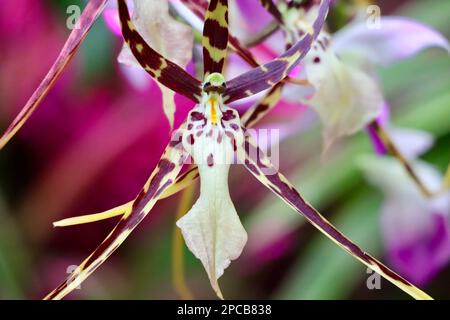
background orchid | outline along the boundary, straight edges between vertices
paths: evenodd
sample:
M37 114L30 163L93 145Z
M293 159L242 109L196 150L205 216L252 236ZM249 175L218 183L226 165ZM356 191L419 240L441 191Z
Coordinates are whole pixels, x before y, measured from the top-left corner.
M400 164L392 158L361 157L361 165L369 181L383 190L385 197L381 210L380 219L385 247L392 265L398 266L399 270L415 283L427 283L439 270L445 266L450 258L450 228L448 216L450 212L450 190L439 193L442 183L442 174L435 168L425 162L414 159L430 147L430 138L426 133L409 131L398 131L394 134L404 147L403 153L408 155L421 178L436 194L431 197L424 196L417 187L413 184ZM405 143L407 139L413 139L414 144Z
M384 153L390 152L396 156L411 176L412 180L426 196L430 196L431 192L420 179L383 126L383 116L388 110L375 76L375 64L386 65L411 56L428 47L438 47L449 51L449 44L445 37L423 24L399 17L379 17L377 26L370 25L370 20L357 21L363 17L358 14L355 19L332 37L325 31L320 35L302 63L304 69L300 76L307 79L312 85L313 89L300 90L296 87L288 87L285 96L289 99L302 99L316 110L324 125L325 151L331 146L332 142L341 137L357 131L369 125L368 131L378 149L384 145ZM264 0L260 3L282 27L288 45L296 35L303 32L297 28L309 24L308 12L295 12L295 1L287 5L282 1L277 3L270 0ZM298 8L306 8L315 4L298 2ZM272 45L280 39L275 37L267 45ZM245 11L248 2L239 2Z
M233 193L239 195L236 199L236 195L232 195L237 208L238 213L248 211L248 208L252 208L253 207L258 203L260 198L262 194L258 195L254 192L250 193L254 196L252 197L257 201L252 203L251 205L251 199L244 195L249 192L245 190L246 188L243 189L238 187L231 188L232 192ZM120 199L116 199L119 201L112 203L111 203L110 199L109 201L110 197L105 197L105 201L101 204L100 204L93 208L72 208L69 212L64 210L65 212L63 213L67 216L70 216L70 212L73 214L78 214L81 212L89 212L102 211L100 210L106 208L112 205L116 205L121 203ZM298 162L295 159L295 155L293 159L291 154L290 157L289 161L285 162L284 161L286 167L287 165L288 171L289 171L293 169L297 170L297 165L299 169L303 166L302 163L304 161ZM88 226L78 227L74 230L78 232L73 233L73 236L80 232L85 233L85 229L83 228L89 228L92 230L91 228L99 228L99 227L103 228L103 235L108 229L108 227L101 227L99 223L97 226ZM97 281L95 278L99 277L97 275L93 280L89 281L87 285L86 283L86 288L80 291L76 291L77 294L84 294L85 290L88 290L88 284L90 288L92 284L96 284L96 286L100 283L105 282L103 281ZM246 269L243 264L238 262L239 263L235 266L231 268L231 275L235 274L236 276L236 271L242 269L240 270L244 270ZM230 278L229 274L224 282L223 280L223 284L227 286L226 291L227 291L227 295L228 297L228 292L232 292L233 288L230 283L229 280L234 278ZM121 199L125 200L129 199L130 196L133 196L135 191L130 190L133 188L125 188L127 193L127 195L123 195L122 194ZM192 270L196 270L197 269L197 265L194 260L189 260L190 262L188 263L189 269L190 270L189 274L192 275ZM54 283L64 275L66 267L63 265L59 267L59 269L60 270L55 272L62 272L61 276L60 277L56 277L50 282ZM249 232L250 239L250 243L252 243L252 234L254 234L251 227L249 222L245 222L247 221L246 217L244 217L244 225L246 225L250 227ZM91 241L89 241L90 245L86 243L89 242L85 240L85 247L84 252L88 251L92 246L92 242L95 242L95 240ZM162 129L164 130L161 130L162 135L161 139L151 139L154 140L163 140L165 136L168 140L167 133L169 131ZM193 104L188 102L186 101L188 100L178 97L176 99L181 102L185 103L191 108ZM147 283L151 283L154 279L155 281L154 275L148 275L143 274L141 279L147 276L149 282ZM159 101L160 97L158 92L157 87L151 87L154 88L149 90L156 90L156 101ZM304 187L305 189L308 184L308 179L302 179L302 183L298 184L301 185L305 182L306 183L302 186L302 190ZM443 126L435 126L433 129L434 131L439 130L445 130ZM160 242L163 247L161 247L162 249L163 250L159 252L163 252L168 251L164 249L164 243L168 242L166 238L165 237L165 241ZM153 164L150 164L146 165L147 170L142 170L148 172L154 165L154 161ZM325 281L321 279L326 279L326 272L325 274L324 272L323 277L315 277L316 279L320 279L320 281ZM327 190L331 190L327 187L328 181L327 183L323 183L324 187L322 190ZM152 226L155 218L154 213L152 213L153 218L151 222L148 226ZM113 263L111 263L107 264L107 267L116 265L113 258ZM232 174L230 185L233 185L233 181L236 181ZM47 226L49 225L52 220L53 220L54 222L55 218L50 218L52 219L47 220ZM74 245L74 247L77 247L77 250L82 250L83 246L80 247L79 245ZM59 234L63 234L67 232L71 232L72 234L72 231L61 231L57 233ZM181 112L181 116L178 120L178 123L180 123L179 121L183 119L183 112ZM55 245L54 241L50 241L49 245L55 247ZM165 142L161 144L160 145L159 150L162 150L163 147ZM319 193L314 196L310 197L308 197L314 201L315 198ZM163 264L166 263L171 260L166 260L166 262L162 262L161 259L157 259ZM107 276L107 269L105 269L102 273ZM150 240L146 237L144 242L148 243L151 239ZM125 275L121 271L119 279ZM164 211L164 205L162 208L158 208L158 212L160 210ZM292 145L292 139L290 142L289 140L285 142ZM141 180L144 179L145 172L143 172ZM24 139L24 137L22 133L19 137L19 138ZM41 199L45 199L46 196L42 194ZM141 183L138 182L133 183L137 186ZM94 193L97 195L97 196L93 198L98 198L98 191ZM170 225L173 225L173 220L169 217L171 221ZM76 263L78 259L74 259L72 263ZM171 292L170 288L169 288L164 292ZM174 212L173 207L171 211L169 208L168 212ZM127 264L127 268L133 265L134 264ZM167 130L169 128L168 127L167 123L162 127L166 126ZM245 277L247 276L241 274L239 277ZM126 289L124 292L122 289L122 293L126 295ZM46 221L42 220L43 225L45 226L45 222ZM119 48L120 43L118 43L117 49L121 49ZM9 146L6 150L6 151L11 150ZM177 127L177 121L175 121L175 127ZM245 201L250 201L248 204L245 204ZM25 212L29 212L33 210L25 210ZM291 216L287 212L285 216ZM148 288L146 288L144 292L148 292ZM111 58L114 59L114 55L111 55ZM303 270L308 270L308 268L303 268ZM263 294L264 290L262 290L260 294ZM445 172L444 171L441 167L441 172ZM285 219L282 217L280 217L280 220ZM192 280L193 281L197 283L199 283L198 281ZM435 112L434 115L439 114L439 113ZM123 168L127 167L125 165L121 167ZM243 202L242 199L248 199ZM106 226L111 226L111 224L107 224ZM141 263L140 263L141 266L146 265ZM40 293L42 294L46 291L44 289L44 291ZM251 185L251 183L249 180L248 184ZM245 257L245 252L244 255L243 259L247 258ZM116 261L119 261L117 257L116 256ZM167 222L169 218L165 218ZM126 253L127 249L125 246L125 251ZM203 275L199 276L203 279ZM192 279L191 275L188 279ZM59 215L63 212L58 212ZM167 288L167 285L162 286ZM198 286L195 291L198 291ZM161 152L154 152L159 154ZM314 188L309 189L308 187L309 190L313 190ZM307 191L307 193L311 192L313 191ZM281 210L277 212L281 212L284 210ZM334 262L333 263L338 260L332 260ZM155 270L157 270L153 268L149 269ZM122 284L122 288L123 290L124 289L123 285ZM296 164L295 163L299 163L299 166ZM431 109L435 111L437 110L435 109ZM148 150L152 150L150 147ZM340 189L340 192L342 192L342 189ZM242 207L244 204L244 210ZM245 209L245 206L247 206L247 209ZM351 213L351 210L347 211ZM256 218L259 215L255 215ZM156 233L154 236L158 237L157 236ZM262 238L260 237L256 237L260 239ZM121 260L123 258L119 256ZM296 280L295 283L299 283ZM440 113L441 116L444 114ZM393 118L395 119L395 114ZM79 251L80 253L84 251ZM58 270L58 269L52 269L54 270ZM169 287L170 285L170 280L169 282ZM436 145L439 146L439 143ZM27 131L23 131L24 133ZM312 155L315 153L311 153ZM444 158L444 154L442 157ZM236 177L235 173L234 177ZM156 244L154 245L158 245L160 244ZM315 251L313 252L317 252L319 251ZM271 291L274 289L270 289ZM205 291L205 293L207 292L209 291ZM179 114L178 110L177 113ZM177 116L176 119L174 120L177 120ZM32 224L31 220L30 223ZM373 250L368 249L371 251ZM154 282L157 283L158 281ZM176 104L179 105L179 103ZM128 180L127 177L126 180ZM159 278L158 275L157 278ZM245 283L242 284L245 285ZM142 103L141 106L142 108ZM441 104L436 104L439 105ZM307 149L302 149L305 150ZM445 163L444 166L446 165ZM309 171L308 169L307 172ZM323 191L322 192L324 195ZM162 254L157 254L160 255ZM143 255L138 255L141 256ZM101 273L100 276L101 278ZM202 282L204 281L199 281ZM293 283L295 282L290 282ZM96 291L99 292L101 291ZM84 287L84 283L83 286Z

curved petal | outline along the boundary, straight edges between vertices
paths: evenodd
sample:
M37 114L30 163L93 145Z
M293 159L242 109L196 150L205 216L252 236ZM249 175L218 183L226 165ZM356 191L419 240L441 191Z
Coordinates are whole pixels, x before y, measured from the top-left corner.
M305 60L305 70L308 81L315 87L315 92L312 98L305 102L313 107L318 114L324 126L324 150L326 150L331 146L333 142L344 136L353 134L362 129L377 117L381 112L383 105L383 99L381 91L376 82L369 76L363 72L349 65L345 64L338 59L331 50L321 51L314 50L310 52Z
M328 12L330 0L321 0L318 6L317 15L314 20L313 27L309 32L305 32L301 38L289 49L280 56L265 64L251 70L227 82L227 87L224 94L224 100L229 103L246 97L254 95L262 91L273 87L275 84L284 79L308 52L314 39L318 36L322 28Z
M174 62L166 58L149 46L136 29L133 22L130 17L126 0L118 0L119 13L122 29L122 33L127 44L140 64L152 77L163 85L176 92L185 96L195 102L199 101L202 89L200 81L192 76Z
M426 25L408 18L398 17L382 17L380 21L380 28L370 28L364 23L351 24L342 29L333 36L334 40L333 49L340 55L349 55L357 57L361 57L379 65L387 65L412 56L424 49L432 47L442 48L450 52L450 47L449 43L445 37L437 31Z

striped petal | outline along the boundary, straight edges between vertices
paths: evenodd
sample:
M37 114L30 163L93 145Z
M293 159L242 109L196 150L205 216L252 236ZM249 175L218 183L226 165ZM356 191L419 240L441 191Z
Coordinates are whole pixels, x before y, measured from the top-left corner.
M271 88L267 94L259 101L246 111L241 120L245 128L246 127L251 127L261 119L274 108L279 101L281 97L282 90L285 82L279 82L278 84Z
M179 173L186 158L186 154L183 148L180 140L168 145L161 159L141 192L132 204L132 210L124 214L113 230L105 239L78 267L69 277L54 290L45 297L45 299L61 299L73 290L95 271L125 240L136 227L146 216L161 196L174 182L178 173Z
M300 61L306 54L309 50L313 41L318 35L324 23L329 7L329 0L322 0L319 7L318 14L313 25L313 30L304 34L299 41L283 54L277 58L257 68L251 70L227 82L227 88L224 96L227 103L250 96L272 87L277 83L285 78L289 73Z
M26 104L10 125L6 130L0 139L0 149L2 149L24 124L36 109L57 80L68 63L75 54L80 45L94 23L103 10L107 1L108 0L91 0L85 8L77 23L77 25L70 34L59 55L47 74Z
M240 42L234 35L228 34L228 44L230 48L238 54L241 58L255 68L259 65L256 60L251 51L246 48ZM202 0L181 0L181 2L191 10L196 16L202 20L204 20L205 14L208 8L208 1Z
M214 72L221 73L223 68L227 52L228 36L228 0L211 0L208 7L205 17L205 21L203 31L203 37L202 42L203 50L204 72L204 77L205 77Z
M304 200L292 184L272 165L270 161L253 141L250 136L246 135L245 146L245 156L241 160L249 171L263 184L272 191L296 211L305 217L312 225L318 229L338 245L358 260L413 297L417 299L431 299L431 297L394 272L364 251L339 231L316 210L309 203Z
M128 10L127 5L125 0L118 0L119 6L119 12L122 28L122 33L127 44L135 57L142 67L157 81L168 88L187 97L196 102L200 100L201 94L201 82L193 77L178 65L162 56L162 55L149 46L138 32L131 19Z

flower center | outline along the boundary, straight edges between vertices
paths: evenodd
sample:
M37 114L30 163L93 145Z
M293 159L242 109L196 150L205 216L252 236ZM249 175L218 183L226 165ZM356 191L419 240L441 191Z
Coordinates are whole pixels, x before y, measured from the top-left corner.
M204 93L202 101L189 113L187 121L187 127L183 135L183 145L186 150L193 158L196 164L200 166L205 165L208 167L212 167L218 164L231 164L238 146L243 143L243 135L239 116L237 111L224 105L221 94L214 92Z

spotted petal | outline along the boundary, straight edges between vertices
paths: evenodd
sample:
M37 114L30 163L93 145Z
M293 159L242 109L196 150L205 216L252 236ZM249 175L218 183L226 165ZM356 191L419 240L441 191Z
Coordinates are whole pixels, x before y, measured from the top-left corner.
M193 42L194 40L191 28L186 25L175 20L169 13L169 8L168 1L155 0L135 1L132 19L139 33L146 42L159 53L184 69L192 57ZM172 128L173 126L175 109L174 92L163 85L159 85L163 95L163 108ZM142 68L127 45L125 43L119 56L118 61L128 66L134 66L140 69Z
M269 112L273 109L280 100L282 91L284 84L283 82L279 82L278 84L271 88L265 96L259 101L246 111L242 118L242 122L245 127L251 127L261 119Z
M228 44L230 48L238 54L241 58L255 68L259 65L256 60L251 51L246 48L240 42L234 35L228 33ZM181 0L181 2L189 8L196 16L202 20L204 20L205 14L208 8L208 1L202 0Z
M334 242L358 260L413 297L417 299L432 299L426 293L419 289L364 251L338 230L315 209L306 201L302 197L292 184L272 165L270 161L252 140L251 136L247 135L244 146L246 155L241 160L249 171L264 185L272 191L296 211L305 217L312 225L318 229Z
M132 210L124 215L122 217L115 227L105 239L77 268L69 277L54 290L45 297L45 299L61 299L73 290L95 271L125 240L137 226L146 216L161 196L174 182L183 165L186 155L179 140L168 145L161 159L141 192L134 201L132 206Z
M202 43L203 49L204 73L205 77L211 73L217 72L222 74L223 64L224 66L227 51L228 37L228 0L211 0L206 13L204 26Z
M121 21L122 31L125 41L140 64L152 77L163 85L172 90L183 95L196 102L200 99L201 93L201 82L193 77L175 63L166 58L149 46L138 32L130 17L128 10L127 5L125 0L118 0L119 15Z
M251 70L227 82L227 88L225 92L225 102L230 102L254 95L264 90L272 87L277 83L285 78L289 73L300 61L306 54L309 50L313 41L318 35L324 23L329 7L329 0L321 0L319 7L318 14L314 22L312 33L306 32L301 39L282 55L275 59L257 68Z
M47 74L26 104L11 124L4 133L0 139L0 149L2 149L24 124L36 109L59 77L64 69L76 52L85 37L96 20L103 10L107 1L108 0L90 0L79 19L76 26L70 34L56 60L50 69Z

